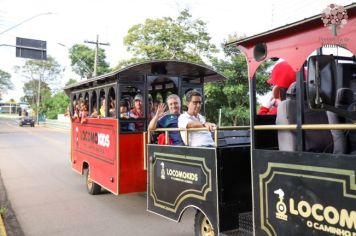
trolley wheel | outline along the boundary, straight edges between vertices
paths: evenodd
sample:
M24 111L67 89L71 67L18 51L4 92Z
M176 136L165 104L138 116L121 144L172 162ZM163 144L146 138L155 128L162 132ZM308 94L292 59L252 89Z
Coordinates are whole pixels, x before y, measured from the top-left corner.
M94 182L90 177L90 169L88 169L90 168L86 169L86 184L88 193L92 195L96 195L100 193L101 191L101 186Z
M215 232L210 222L210 221L202 212L198 210L195 216L195 221L194 226L195 232L195 236L215 236Z

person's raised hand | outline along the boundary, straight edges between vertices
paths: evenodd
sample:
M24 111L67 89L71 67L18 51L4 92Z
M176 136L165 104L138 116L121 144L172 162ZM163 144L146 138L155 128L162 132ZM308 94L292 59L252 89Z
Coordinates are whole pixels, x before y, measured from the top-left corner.
M167 107L166 104L162 103L158 105L156 114L154 115L158 118L160 118L165 115L165 111Z

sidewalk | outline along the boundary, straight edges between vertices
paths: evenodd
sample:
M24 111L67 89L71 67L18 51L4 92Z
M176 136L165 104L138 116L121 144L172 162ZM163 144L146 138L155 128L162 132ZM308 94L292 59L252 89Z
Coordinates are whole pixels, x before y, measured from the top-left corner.
M3 223L0 218L0 236L24 236L24 234L18 222L15 214L12 209L11 205L7 198L6 190L1 177L1 171L0 174L0 208L1 208L5 209L5 213L2 215Z

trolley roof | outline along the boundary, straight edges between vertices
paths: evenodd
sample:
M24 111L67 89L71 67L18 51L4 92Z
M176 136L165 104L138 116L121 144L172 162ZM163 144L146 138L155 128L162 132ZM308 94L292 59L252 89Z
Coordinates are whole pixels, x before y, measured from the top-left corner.
M92 87L92 86L103 83L107 81L111 81L120 80L120 77L124 76L137 75L158 75L177 76L197 78L203 78L204 82L218 81L227 79L226 77L219 73L215 71L210 67L205 65L182 61L172 60L155 60L153 61L145 62L131 65L119 70L110 73L85 80L72 85L66 86L64 89L67 94L70 91L80 89Z
M228 43L226 46L236 45L246 56L249 67L249 77L251 78L260 64L264 61L271 58L282 58L288 62L296 72L300 69L306 59L312 52L326 44L336 44L348 48L355 56L356 52L356 2L345 7L348 17L346 25L343 27L337 28L337 36L333 36L329 27L325 27L321 19L321 14L320 14L280 27L249 37ZM257 61L254 56L254 50L256 45L261 45L265 44L267 50L266 55L262 60Z

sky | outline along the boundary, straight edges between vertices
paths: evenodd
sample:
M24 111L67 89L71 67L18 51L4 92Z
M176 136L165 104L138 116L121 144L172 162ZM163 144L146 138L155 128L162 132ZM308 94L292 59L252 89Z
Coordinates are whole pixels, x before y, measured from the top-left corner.
M68 49L75 44L84 44L84 40L95 41L99 34L99 42L110 43L110 46L102 46L105 50L110 67L116 66L119 60L131 58L123 43L123 39L126 35L129 28L136 24L144 23L145 19L154 19L168 16L174 18L178 16L179 12L186 8L191 12L193 19L200 19L207 23L207 31L212 38L212 42L219 46L229 35L234 34L250 36L259 33L321 13L329 3L335 3L341 5L347 5L353 2L348 0L343 0L331 2L330 0L267 0L263 1L251 0L246 1L228 0L213 1L209 0L139 0L122 1L105 0L0 0L0 33L24 21L24 23L6 32L0 34L0 69L12 74L11 79L15 88L3 96L4 102L12 98L18 101L23 94L22 87L26 80L14 72L13 67L23 65L26 59L15 58L15 47L3 46L3 44L15 45L16 37L27 38L47 41L47 54L55 58L64 68L64 73L61 82L62 86L70 78L80 79L71 70ZM87 44L87 46L94 48L94 44Z

